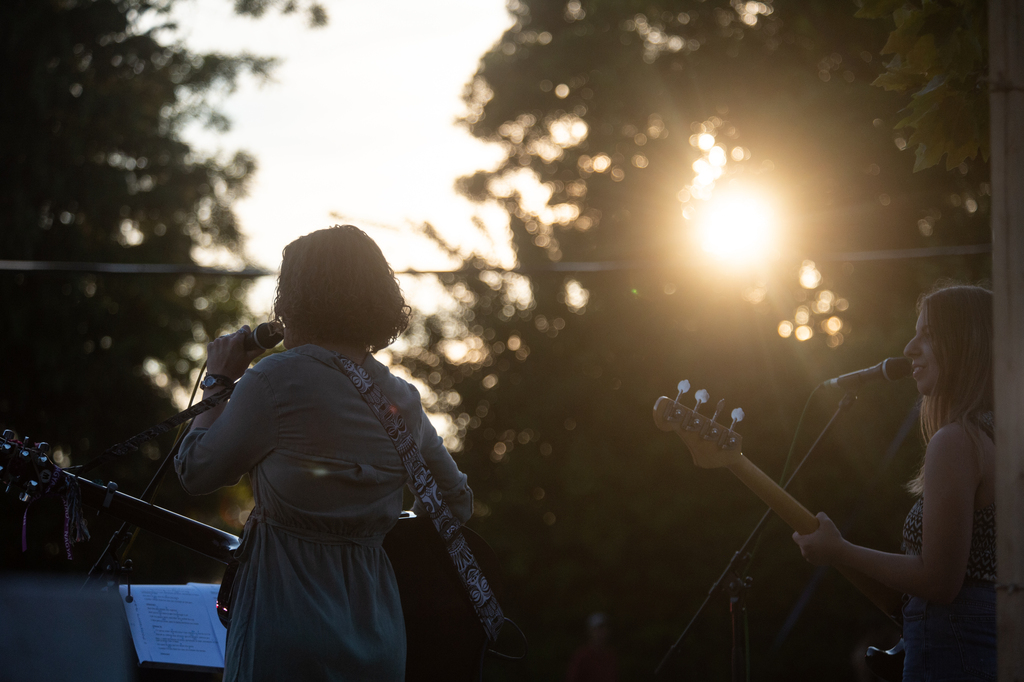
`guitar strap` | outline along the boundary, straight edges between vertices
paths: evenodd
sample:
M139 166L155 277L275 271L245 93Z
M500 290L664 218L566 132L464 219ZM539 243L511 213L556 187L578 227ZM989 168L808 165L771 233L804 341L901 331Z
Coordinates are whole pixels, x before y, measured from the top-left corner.
M452 513L442 497L435 481L401 415L363 369L344 356L336 355L335 359L338 367L352 382L385 429L399 454L411 480L414 492L444 542L489 641L496 641L505 619L502 610L461 531L462 524Z

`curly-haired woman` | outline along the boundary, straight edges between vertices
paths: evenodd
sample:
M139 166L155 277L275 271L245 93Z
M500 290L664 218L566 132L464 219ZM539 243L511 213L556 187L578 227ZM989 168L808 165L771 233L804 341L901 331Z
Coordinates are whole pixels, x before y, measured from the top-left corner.
M361 366L403 417L454 516L465 522L472 513L472 491L423 411L416 389L391 373L370 354L390 344L407 326L409 312L394 274L377 245L360 229L346 225L320 230L295 240L284 249L274 313L285 326L285 352L269 356L248 369L256 354L243 348L244 329L208 344L207 374L238 382L228 403L198 416L175 461L181 484L191 494L209 493L249 474L255 505L244 530L232 595L224 680L403 680L405 663L405 629L395 576L380 543L399 517L407 473L390 437L337 362L339 354ZM223 387L212 386L205 397Z
M827 515L819 514L820 528L810 535L793 535L805 558L818 565L829 564L850 566L909 596L903 610L905 647L904 682L951 680L995 680L996 669L995 574L995 474L993 437L992 298L989 290L973 286L948 286L921 297L916 333L903 352L913 361L913 375L921 396L921 429L927 445L922 470L907 487L919 497L904 525L904 554L887 553L861 547L844 540Z

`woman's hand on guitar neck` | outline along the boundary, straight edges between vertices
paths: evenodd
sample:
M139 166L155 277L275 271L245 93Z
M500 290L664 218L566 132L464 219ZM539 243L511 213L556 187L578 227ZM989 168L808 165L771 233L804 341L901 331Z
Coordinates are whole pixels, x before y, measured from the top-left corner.
M804 535L794 532L792 538L799 547L804 558L809 562L818 566L839 564L839 556L846 542L836 526L824 512L819 512L816 516L819 522L819 528L810 534Z

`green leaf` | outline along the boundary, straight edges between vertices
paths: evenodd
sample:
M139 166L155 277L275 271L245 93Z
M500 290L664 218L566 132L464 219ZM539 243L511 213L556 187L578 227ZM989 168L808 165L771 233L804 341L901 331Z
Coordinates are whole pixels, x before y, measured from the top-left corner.
M918 145L915 151L916 159L913 171L917 172L936 165L941 159L944 152L941 147L934 145L927 145L922 143Z
M912 50L918 39L918 35L921 23L920 12L908 12L905 19L889 36L886 43L881 50L881 54L905 54Z
M938 53L935 43L935 37L929 33L922 36L917 40L912 49L907 52L904 64L904 70L909 73L930 74L938 64Z
M910 108L912 112L896 126L909 126L915 129L908 143L916 148L915 171L936 165L945 154L947 171L957 167L966 159L976 157L980 150L985 156L987 148L987 128L984 123L987 116L987 109L979 97L953 89L944 84L916 95Z
M957 93L942 102L937 113L940 121L940 132L946 135L947 170L951 170L968 158L973 158L977 155L980 145L980 137L975 112L963 93Z
M913 94L911 102L907 109L910 113L895 126L899 128L906 127L921 127L923 118L929 113L936 110L943 99L948 96L949 89L943 81L937 77L921 90Z
M910 5L905 5L893 12L893 18L897 27L902 27L906 21L920 11L918 8Z
M889 72L879 75L872 83L872 85L878 86L890 91L905 91L912 88L920 87L921 83L921 77L916 75L900 72Z

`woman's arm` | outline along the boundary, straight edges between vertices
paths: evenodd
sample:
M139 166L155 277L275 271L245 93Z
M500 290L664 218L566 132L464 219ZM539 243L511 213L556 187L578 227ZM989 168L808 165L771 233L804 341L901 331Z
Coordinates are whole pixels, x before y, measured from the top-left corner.
M794 533L793 538L808 561L817 565L838 564L858 570L894 589L939 603L951 602L961 589L966 570L971 541L975 495L981 477L972 443L959 425L946 425L934 435L926 449L924 484L925 495L922 552L919 556L888 553L862 547L846 541L824 513L817 515L822 524L817 531L805 536Z
M420 407L420 422L417 437L422 457L430 470L446 503L456 518L463 522L468 521L472 515L474 506L473 493L469 486L466 474L462 473L427 416ZM417 498L412 510L418 514L423 513Z
M205 494L236 483L276 447L278 438L276 413L268 380L261 371L246 372L238 383L223 413L209 429L197 428L187 435L175 460L175 467L183 488L191 495Z
M219 337L207 345L207 375L222 375L234 382L240 379L253 360L265 351L258 348L252 351L246 351L244 347L244 338L250 332L247 324L234 333ZM222 403L195 417L190 428L195 429L208 429L224 411L227 403ZM226 389L219 385L203 391L203 397L207 398Z
M270 451L277 442L276 419L270 386L265 376L259 372L245 372L251 360L263 351L245 351L243 344L244 334L249 328L244 327L239 332L219 338L208 345L208 369L210 373L223 375L233 380L240 378L229 401L201 414L193 421L192 430L186 437L175 460L175 467L183 488L190 494L205 494L235 483ZM217 387L203 393L208 397L222 388Z

